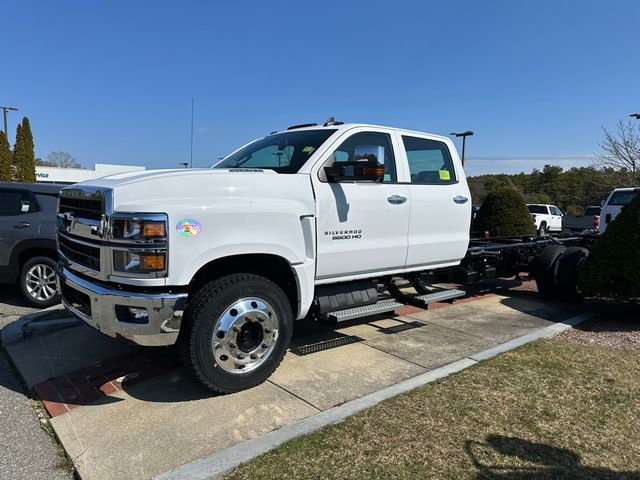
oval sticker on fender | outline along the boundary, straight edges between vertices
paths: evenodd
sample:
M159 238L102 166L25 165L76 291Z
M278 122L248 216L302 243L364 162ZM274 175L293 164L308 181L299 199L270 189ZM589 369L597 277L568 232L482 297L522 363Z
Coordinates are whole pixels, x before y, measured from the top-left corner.
M191 237L196 235L201 232L202 226L198 221L194 219L184 219L177 222L176 229L178 233L184 236Z

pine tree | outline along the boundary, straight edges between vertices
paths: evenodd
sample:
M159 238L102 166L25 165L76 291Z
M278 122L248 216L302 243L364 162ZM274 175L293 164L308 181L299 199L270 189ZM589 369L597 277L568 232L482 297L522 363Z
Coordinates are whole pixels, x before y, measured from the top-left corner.
M6 136L4 132L0 132L0 181L7 182L11 182L13 175L13 158L12 153L10 149L10 145Z
M489 231L492 237L531 235L535 234L535 225L529 212L522 196L515 188L507 186L503 186L497 188L487 195L478 213L475 224L474 229L481 231Z
M619 215L608 225L606 230L590 249L590 254L585 261L579 276L579 284L584 295L591 296L640 300L640 250L638 246L640 242L640 193L630 203L623 207Z
M35 156L33 139L28 118L24 117L21 125L18 125L16 137L16 143L14 149L14 162L16 169L16 181L21 182L36 182L35 169Z

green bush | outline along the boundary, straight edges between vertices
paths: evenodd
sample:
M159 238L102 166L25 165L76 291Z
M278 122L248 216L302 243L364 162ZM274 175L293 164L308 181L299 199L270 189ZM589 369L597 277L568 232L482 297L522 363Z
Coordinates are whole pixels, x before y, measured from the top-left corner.
M579 278L579 285L586 296L594 296L631 299L640 298L640 194L635 199L625 207L615 220L609 224L604 234L594 243L581 271Z
M515 188L509 187L498 187L487 195L478 213L474 229L480 231L489 231L492 237L531 235L535 234L535 225L521 194Z

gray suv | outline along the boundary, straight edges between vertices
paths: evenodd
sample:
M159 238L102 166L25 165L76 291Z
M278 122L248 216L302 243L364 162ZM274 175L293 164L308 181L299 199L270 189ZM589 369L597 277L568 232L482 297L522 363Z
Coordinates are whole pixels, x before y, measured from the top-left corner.
M45 308L58 303L60 298L56 285L55 267L57 260L56 237L56 215L59 191L65 185L25 183L10 183L0 182L0 282L18 284L26 300L35 307Z

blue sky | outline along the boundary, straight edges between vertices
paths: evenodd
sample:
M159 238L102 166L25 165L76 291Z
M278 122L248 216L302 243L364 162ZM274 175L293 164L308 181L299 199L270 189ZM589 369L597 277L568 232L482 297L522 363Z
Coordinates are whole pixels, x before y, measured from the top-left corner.
M70 152L87 167L97 163L117 163L169 169L188 159L191 98L195 98L194 166L205 166L249 140L295 123L324 121L329 115L348 122L379 123L442 134L467 128L477 132L468 142L468 172L527 170L553 162L565 167L583 163L598 149L602 126L612 127L630 113L640 110L640 1L424 1L264 2L64 1L3 2L2 52L0 56L0 104L18 105L20 115L10 114L10 137L22 115L30 116L38 157L59 150Z

